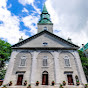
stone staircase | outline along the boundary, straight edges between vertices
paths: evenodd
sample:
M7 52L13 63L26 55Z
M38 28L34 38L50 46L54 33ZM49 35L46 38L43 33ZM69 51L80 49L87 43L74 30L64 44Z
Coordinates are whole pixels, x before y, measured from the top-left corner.
M31 88L59 88L59 86L47 86L43 85L45 86L41 85L39 86L31 86ZM73 86L69 85L71 86L68 85L63 87L66 88L84 88L84 87L80 85L81 86ZM6 87L9 88L27 88L27 86L8 86L10 87Z

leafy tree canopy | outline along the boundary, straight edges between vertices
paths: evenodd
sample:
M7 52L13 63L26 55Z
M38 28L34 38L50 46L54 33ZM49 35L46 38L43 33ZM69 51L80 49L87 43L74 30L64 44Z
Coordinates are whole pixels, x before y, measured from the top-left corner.
M11 53L11 45L7 42L3 40L0 39L0 70L5 66L5 62L9 60Z
M87 79L88 81L88 57L87 59L85 55L82 51L78 50L82 64L84 71Z

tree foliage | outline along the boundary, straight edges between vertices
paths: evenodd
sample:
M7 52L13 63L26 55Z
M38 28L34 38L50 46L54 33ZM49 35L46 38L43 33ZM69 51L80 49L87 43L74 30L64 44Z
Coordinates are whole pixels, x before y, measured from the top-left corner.
M87 59L85 55L82 51L78 50L82 64L84 71L87 79L88 81L88 57Z
M7 42L3 40L0 39L0 70L5 66L5 62L9 60L11 53L11 45Z
M6 69L4 69L0 71L0 79L4 79L5 73L6 73Z

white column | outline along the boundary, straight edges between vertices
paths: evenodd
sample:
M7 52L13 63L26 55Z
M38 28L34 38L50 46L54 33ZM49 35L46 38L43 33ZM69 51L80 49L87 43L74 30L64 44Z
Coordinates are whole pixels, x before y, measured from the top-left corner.
M78 70L78 73L80 78L78 79L80 79L81 83L86 84L87 84L87 82L83 69L79 55L77 51L75 51L74 54L75 57Z
M31 72L32 70L31 75L31 84L34 85L35 84L36 76L37 64L37 58L38 52L34 51L32 54L32 68Z
M13 69L16 56L18 53L17 51L13 51L11 54L11 56L8 67L6 73L4 80L3 85L6 84L7 84L11 81L11 77Z
M59 55L59 52L55 51L54 50L53 56L54 56L55 68L55 78L56 84L57 86L60 82L60 70L59 61L59 57L58 59Z

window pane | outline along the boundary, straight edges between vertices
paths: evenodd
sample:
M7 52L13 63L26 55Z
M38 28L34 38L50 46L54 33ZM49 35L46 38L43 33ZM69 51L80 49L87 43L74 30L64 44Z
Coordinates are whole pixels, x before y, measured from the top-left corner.
M43 59L43 66L47 66L47 59Z
M45 66L47 66L47 59L45 59Z
M47 66L48 63L47 62L48 57L46 56L44 56L43 59L43 66Z
M70 66L69 59L63 59L65 60L65 64L66 66Z
M27 57L23 56L22 55L21 60L20 66L25 66L26 62L26 58Z

